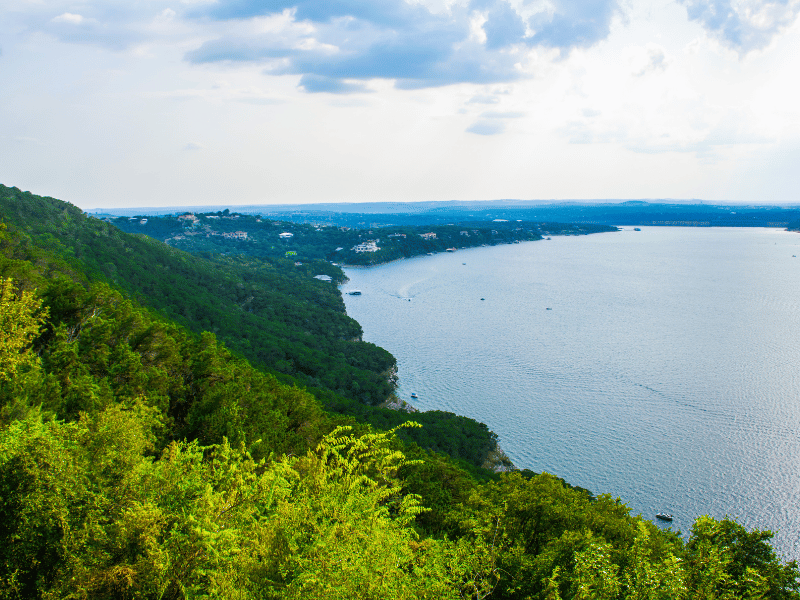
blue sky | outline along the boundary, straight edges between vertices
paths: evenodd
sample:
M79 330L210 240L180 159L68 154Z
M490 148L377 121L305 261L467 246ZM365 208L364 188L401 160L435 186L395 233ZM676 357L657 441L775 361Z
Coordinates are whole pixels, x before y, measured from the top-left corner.
M0 14L0 182L67 200L83 207L520 198L527 199L677 198L750 203L800 203L800 24L800 0L299 0L4 0Z

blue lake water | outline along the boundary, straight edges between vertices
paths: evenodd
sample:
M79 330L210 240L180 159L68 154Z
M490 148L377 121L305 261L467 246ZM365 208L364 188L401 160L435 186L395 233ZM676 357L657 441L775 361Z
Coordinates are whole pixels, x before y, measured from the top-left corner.
M502 447L518 467L550 472L595 492L621 497L635 512L650 518L662 510L675 514L673 528L688 533L696 515L731 516L747 527L775 530L774 545L785 559L800 559L800 277L800 234L771 229L645 228L625 231L467 250L406 260L367 269L346 269L350 281L342 290L361 289L362 296L345 295L346 311L362 325L365 339L386 348L398 359L400 397L408 400L414 391L418 408L447 410L483 421L499 436Z

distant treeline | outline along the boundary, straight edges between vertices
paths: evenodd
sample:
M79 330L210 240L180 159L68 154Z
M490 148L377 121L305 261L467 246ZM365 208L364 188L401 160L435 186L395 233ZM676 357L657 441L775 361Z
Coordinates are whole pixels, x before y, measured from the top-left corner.
M357 228L378 228L390 226L428 226L438 224L473 222L486 226L496 218L510 221L591 224L615 226L682 226L705 227L785 227L800 220L800 208L781 206L754 206L632 201L616 203L559 203L527 205L523 202L496 201L491 203L481 202L452 204L448 203L428 203L403 212L383 213L362 213L346 212L324 205L302 211L290 210L263 212L266 217L305 223L332 224Z

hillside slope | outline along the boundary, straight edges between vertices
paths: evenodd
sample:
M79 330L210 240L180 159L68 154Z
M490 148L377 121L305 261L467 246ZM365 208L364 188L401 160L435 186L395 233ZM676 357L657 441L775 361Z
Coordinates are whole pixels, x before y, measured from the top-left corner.
M15 253L22 260L45 254L60 270L83 282L103 282L125 292L137 300L196 333L211 332L230 349L284 382L307 388L328 410L353 416L359 421L388 429L410 419L409 415L377 407L394 393L395 359L390 353L372 344L360 341L361 327L346 315L340 293L332 283L313 278L318 273L328 273L336 282L344 277L341 270L323 261L306 261L300 266L293 260L237 255L190 255L143 235L128 235L109 223L87 216L68 203L0 185L0 214L11 231L18 232ZM414 414L414 419L426 427L403 431L400 435L426 448L447 453L479 468L496 445L496 436L484 425L466 417L440 411Z

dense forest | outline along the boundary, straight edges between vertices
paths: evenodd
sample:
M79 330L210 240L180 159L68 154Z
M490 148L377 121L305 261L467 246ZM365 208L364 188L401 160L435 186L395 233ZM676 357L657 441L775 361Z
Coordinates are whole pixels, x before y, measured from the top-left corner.
M686 538L631 513L621 500L574 487L552 475L517 471L497 475L412 440L411 433L436 428L412 422L371 424L371 399L348 386L348 378L391 371L392 359L360 342L358 325L347 320L333 285L314 279L317 269L247 256L194 257L143 236L132 236L58 201L2 187L0 251L0 598L271 598L798 599L800 571L795 563L784 563L769 546L770 532L748 531L733 521L699 517ZM339 362L325 358L313 373L270 368L269 358L248 360L244 350L228 349L221 341L229 299L245 304L250 296L261 298L277 325L251 345L273 342L285 361L340 352ZM329 410L336 403L361 407L358 417ZM259 327L235 314L230 327ZM333 334L312 321L329 316ZM308 386L309 377L340 387ZM327 368L351 370L328 380ZM201 304L190 300L205 289L209 297Z

